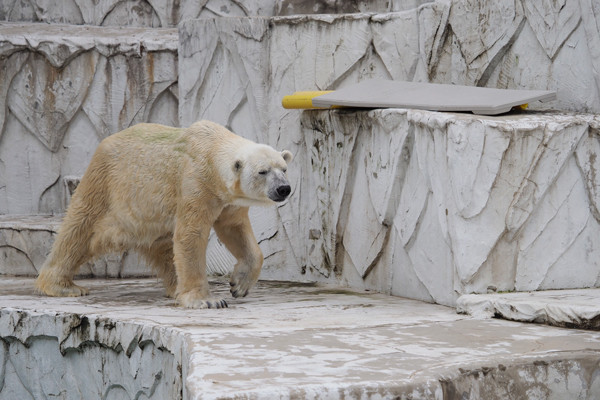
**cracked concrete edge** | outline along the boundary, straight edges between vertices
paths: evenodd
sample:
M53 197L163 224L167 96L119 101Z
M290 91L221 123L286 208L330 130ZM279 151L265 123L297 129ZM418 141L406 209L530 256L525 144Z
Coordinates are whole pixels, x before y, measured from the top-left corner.
M68 65L79 56L87 52L97 53L106 58L120 56L140 58L145 54L158 54L163 52L176 54L178 50L178 32L176 28L141 28L58 25L51 25L31 23L12 23L0 22L0 56L6 58L15 53L22 52L40 53L55 68L63 68ZM78 78L70 75L71 79Z
M20 231L28 230L37 231L46 231L52 233L56 233L60 224L62 219L62 215L0 215L0 229L6 229Z
M125 351L128 356L132 353L134 347L150 342L159 348L165 349L174 355L177 362L181 364L181 357L186 348L186 342L183 335L175 328L167 327L157 324L153 325L148 323L142 324L109 318L94 314L84 314L59 312L48 310L25 310L9 307L2 307L0 311L0 337L4 338L9 337L14 338L26 346L32 337L43 336L57 337L61 353L65 354L70 350L78 350L87 343L92 342L111 349L117 352Z
M0 345L5 344L4 364L1 375L6 374L8 358L19 357L9 353L11 348L31 363L33 376L24 382L18 371L23 372L16 366L15 375L20 376L22 388L36 392L36 386L41 384L44 388L44 394L49 395L53 384L29 382L47 369L47 365L35 365L41 361L34 357L41 357L51 363L56 363L56 370L52 367L49 371L61 371L66 364L71 364L77 370L70 373L77 383L69 390L78 391L77 385L86 385L87 395L101 395L93 391L99 386L106 397L115 387L127 391L135 387L133 399L141 393L148 398L164 398L166 391L169 398L180 398L185 391L181 374L186 355L189 351L184 335L174 328L156 325L142 324L90 314L83 314L45 310L30 310L2 307L0 311ZM85 361L76 361L94 356L97 361L91 361L93 365L100 363L103 367L97 370L97 376L90 376L86 371ZM13 379L9 385L3 378L0 382L0 391L9 396L19 393ZM144 387L149 371L158 368L158 372L151 373L153 380L151 387ZM56 375L54 384L65 383L65 376ZM115 373L122 378L114 385L107 385L102 382L115 381ZM170 397L178 392L180 397ZM36 356L28 354L32 352L38 352ZM156 390L160 384L163 390ZM123 365L130 367L123 370ZM15 347L15 341L20 344Z
M537 323L560 327L600 331L600 289L577 289L573 290L558 290L531 292L521 292L481 294L468 294L458 297L455 310L460 314L467 314L476 318L484 319L496 317L514 321Z

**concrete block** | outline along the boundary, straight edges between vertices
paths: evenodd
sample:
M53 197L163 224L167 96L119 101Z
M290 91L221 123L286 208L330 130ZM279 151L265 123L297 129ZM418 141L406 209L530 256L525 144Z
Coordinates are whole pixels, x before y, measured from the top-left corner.
M600 289L594 288L587 289L563 290L553 290L533 292L492 293L486 294L469 294L458 297L456 311L462 314L468 314L476 318L502 318L510 320L551 325L568 328L600 330Z
M599 119L591 114L526 113L496 117L478 117L473 115L390 109L357 112L335 111L313 111L303 115L304 136L309 144L334 136L341 126L361 126L345 141L353 146L352 158L332 169L331 157L320 158L306 148L312 170L319 171L329 167L327 176L340 176L340 171L346 171L337 185L344 187L344 202L312 203L306 202L298 227L322 231L322 238L314 239L308 252L315 246L330 260L338 260L329 271L338 270L339 279L356 285L360 282L397 295L425 299L430 298L441 304L453 305L457 294L484 293L489 289L522 291L599 286L600 265L598 258L600 221L596 216L595 187L590 169L595 161ZM325 191L327 179L319 177L301 181L298 190L310 193ZM319 154L332 154L339 146L322 141ZM322 219L326 209L340 207L334 220Z

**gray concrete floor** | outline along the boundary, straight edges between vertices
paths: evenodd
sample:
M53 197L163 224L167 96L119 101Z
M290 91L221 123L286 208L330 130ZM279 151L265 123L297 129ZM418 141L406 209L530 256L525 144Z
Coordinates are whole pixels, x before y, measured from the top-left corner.
M4 313L21 310L44 314L69 313L98 316L119 322L160 328L161 334L183 340L185 396L189 398L314 398L501 399L505 398L584 399L600 398L600 332L570 329L495 319L480 319L458 313L452 308L384 295L316 285L261 281L246 299L231 299L226 281L218 280L211 282L213 294L227 298L230 308L217 310L190 310L178 307L173 300L165 297L160 283L154 279L103 280L97 279L77 282L91 288L91 295L79 298L50 298L33 294L33 279L2 277L0 281L0 307Z

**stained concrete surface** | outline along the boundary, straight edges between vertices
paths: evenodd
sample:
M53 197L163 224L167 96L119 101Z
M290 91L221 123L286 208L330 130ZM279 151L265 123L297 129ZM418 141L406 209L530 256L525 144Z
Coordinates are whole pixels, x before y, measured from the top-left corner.
M120 280L89 280L79 282L91 288L91 295L80 298L49 298L33 294L33 279L4 277L0 282L0 336L3 342L0 398L24 388L26 379L15 378L42 367L31 363L35 358L29 349L58 355L57 364L73 362L70 356L95 346L112 351L100 371L77 378L78 368L63 367L63 376L40 375L42 380L64 379L68 374L105 394L107 387L123 387L123 399L142 395L156 399L167 392L184 398L301 398L510 399L591 399L600 397L600 332L574 330L494 319L483 320L459 314L452 308L406 299L321 285L262 281L246 299L231 299L228 295L228 283L221 280L211 282L213 295L227 297L230 307L222 310L190 310L179 307L164 295L160 283L154 279ZM138 382L138 374L131 373L127 384L115 384L113 370L137 371L136 363L146 359L145 370L164 369L164 374L145 373L153 378L152 385ZM152 355L135 355L138 349L152 349ZM43 337L57 339L32 346ZM47 385L37 385L39 394Z

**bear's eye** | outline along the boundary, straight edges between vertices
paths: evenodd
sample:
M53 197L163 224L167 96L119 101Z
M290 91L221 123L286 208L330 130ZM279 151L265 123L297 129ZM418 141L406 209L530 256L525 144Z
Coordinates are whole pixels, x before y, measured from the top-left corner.
M284 173L288 172L287 171L287 168L283 168L282 171Z
M260 170L258 173L261 175L266 175L268 172L268 170Z

